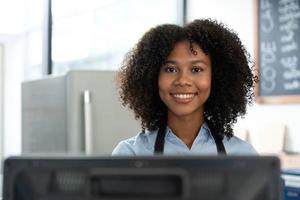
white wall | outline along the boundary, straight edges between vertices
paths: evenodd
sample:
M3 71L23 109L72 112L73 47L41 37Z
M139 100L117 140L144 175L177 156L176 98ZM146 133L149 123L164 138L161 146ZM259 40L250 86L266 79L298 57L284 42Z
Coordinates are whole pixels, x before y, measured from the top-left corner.
M24 38L20 36L15 36L17 37L12 38L4 44L5 48L4 63L4 119L3 123L4 127L3 145L4 147L4 157L12 155L16 155L21 153L21 82L23 79L23 70L25 66L24 59L25 52L24 45Z
M228 0L224 1L220 0L190 0L190 4L188 6L189 10L191 11L188 16L189 21L198 18L212 18L222 22L237 32L242 41L253 58L255 50L255 31L254 33L255 19L254 13L255 0ZM255 104L249 107L247 115L242 119L238 119L237 127L241 127L248 128L251 135L250 137L256 138L261 136L255 134L255 132L250 131L258 126L266 124L270 126L280 123L286 125L286 130L287 136L284 150L300 152L300 101L299 104ZM267 141L261 141L264 142L268 142L272 143L272 137Z

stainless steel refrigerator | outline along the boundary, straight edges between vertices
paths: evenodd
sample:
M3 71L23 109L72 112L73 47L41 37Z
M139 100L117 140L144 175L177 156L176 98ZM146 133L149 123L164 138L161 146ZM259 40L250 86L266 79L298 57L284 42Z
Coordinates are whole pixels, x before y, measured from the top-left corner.
M135 135L140 131L140 123L134 117L133 112L122 106L118 96L115 80L115 71L70 71L66 75L49 77L38 80L28 81L22 83L22 153L76 153L99 154L110 154L119 141Z

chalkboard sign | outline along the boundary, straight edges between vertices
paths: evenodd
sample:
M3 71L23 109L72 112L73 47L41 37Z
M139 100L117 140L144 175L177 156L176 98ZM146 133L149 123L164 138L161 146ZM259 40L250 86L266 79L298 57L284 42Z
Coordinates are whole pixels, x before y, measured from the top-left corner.
M257 15L258 51L259 78L260 80L257 92L259 102L300 102L300 0L257 0Z

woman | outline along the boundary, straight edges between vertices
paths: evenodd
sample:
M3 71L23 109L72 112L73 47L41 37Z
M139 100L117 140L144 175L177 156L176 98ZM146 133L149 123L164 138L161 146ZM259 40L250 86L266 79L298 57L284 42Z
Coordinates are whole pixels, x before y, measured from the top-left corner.
M112 155L152 155L157 152L166 155L177 155L182 154L186 155L229 154L256 154L254 148L249 144L234 136L232 128L238 117L246 113L247 104L253 101L253 86L255 78L248 64L248 55L238 36L222 24L209 19L196 20L182 27L168 24L157 26L146 33L131 52L127 56L118 74L121 98L124 104L134 111L136 118L141 120L142 132L134 137L120 142L114 150Z

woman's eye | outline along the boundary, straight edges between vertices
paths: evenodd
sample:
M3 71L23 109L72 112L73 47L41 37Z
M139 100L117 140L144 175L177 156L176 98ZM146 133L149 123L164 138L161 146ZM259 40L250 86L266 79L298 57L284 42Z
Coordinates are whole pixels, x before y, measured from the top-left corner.
M192 70L193 74L194 73L202 72L204 70L200 67L193 67Z
M176 68L171 66L168 66L164 68L164 71L167 72L172 73L176 72Z

